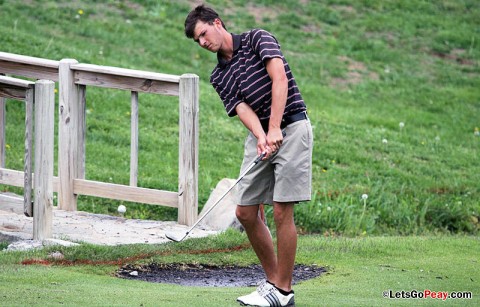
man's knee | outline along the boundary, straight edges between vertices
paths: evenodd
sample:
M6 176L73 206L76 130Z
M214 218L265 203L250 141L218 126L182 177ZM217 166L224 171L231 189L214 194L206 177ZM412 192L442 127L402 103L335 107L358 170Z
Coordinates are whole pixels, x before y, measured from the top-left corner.
M258 207L256 206L242 206L238 205L236 209L236 216L239 221L243 225L246 223L251 223L256 221L258 214Z
M276 225L282 224L287 222L289 223L293 222L293 213L294 203L274 203L273 218Z

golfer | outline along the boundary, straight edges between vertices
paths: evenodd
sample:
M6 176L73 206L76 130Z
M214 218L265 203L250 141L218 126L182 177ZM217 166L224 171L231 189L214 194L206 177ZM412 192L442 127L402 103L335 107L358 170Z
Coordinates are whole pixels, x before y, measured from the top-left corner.
M263 281L254 292L236 299L243 305L264 306L285 306L294 305L294 292L292 288L292 278L296 253L297 235L294 220L294 204L311 199L311 161L313 142L312 129L306 113L306 107L289 66L282 53L278 42L274 36L263 29L255 29L238 35L228 32L223 22L214 10L203 5L199 5L188 14L185 23L185 34L202 47L217 54L218 63L211 73L210 81L222 100L228 116L237 116L249 131L245 143L242 170L248 166L258 155L265 154L263 161L239 182L236 216L244 227L253 248L265 272L267 280ZM259 215L260 204L273 204L273 216L276 227L277 245L277 255L268 229Z

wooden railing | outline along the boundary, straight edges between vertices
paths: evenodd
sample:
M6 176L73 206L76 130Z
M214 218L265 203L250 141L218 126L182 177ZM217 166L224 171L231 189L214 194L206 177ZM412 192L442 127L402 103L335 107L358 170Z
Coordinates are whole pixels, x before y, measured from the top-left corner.
M72 59L55 61L0 52L0 73L31 78L45 78L60 82L59 83L58 178L54 178L54 190L58 192L58 200L59 208L72 211L77 210L77 195L85 195L178 208L178 223L190 225L196 221L198 213L198 137L199 95L198 76L190 74L180 76L89 64L81 64ZM85 178L86 107L86 94L87 86L91 86L127 90L131 92L131 143L130 166L130 186L87 180ZM138 92L179 96L179 178L178 191L166 191L137 187L138 159L138 111L139 105Z
M35 83L10 77L0 76L0 146L2 150L0 154L0 183L24 187L24 214L33 218L33 239L39 240L51 237L52 233L53 185L54 113L54 107L55 103L54 92L55 85L53 81L40 80ZM26 116L25 123L25 142L24 173L5 168L5 98L25 101ZM32 156L34 156L34 172L32 172ZM32 189L34 193L34 201L32 206ZM32 151L34 138L34 155Z

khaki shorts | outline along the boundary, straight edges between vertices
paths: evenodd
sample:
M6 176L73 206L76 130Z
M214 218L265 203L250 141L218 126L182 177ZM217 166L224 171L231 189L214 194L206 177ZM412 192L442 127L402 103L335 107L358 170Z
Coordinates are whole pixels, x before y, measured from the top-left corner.
M286 134L284 138L283 143L279 150L267 160L259 162L239 183L237 192L238 198L238 204L243 206L263 204L273 204L273 202L294 202L307 201L311 200L312 160L313 136L310 121L307 119L292 123L284 129ZM254 161L257 156L257 138L250 132L245 141L245 149L241 172L249 166Z

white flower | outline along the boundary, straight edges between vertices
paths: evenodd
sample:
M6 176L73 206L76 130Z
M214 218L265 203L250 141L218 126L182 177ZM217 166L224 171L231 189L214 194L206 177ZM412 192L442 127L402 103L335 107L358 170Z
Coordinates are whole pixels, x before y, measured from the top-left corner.
M332 209L329 205L327 208L327 211L331 211Z
M388 140L386 139L382 139L382 143L385 144L389 143L388 142Z
M362 196L361 196L363 200L364 200L368 199L368 195L366 194L362 194Z
M440 137L438 136L436 136L435 139L435 141L439 142L440 141Z
M404 122L400 122L399 125L400 128L404 128L405 125Z
M126 212L126 207L123 205L119 205L117 211L122 214Z

